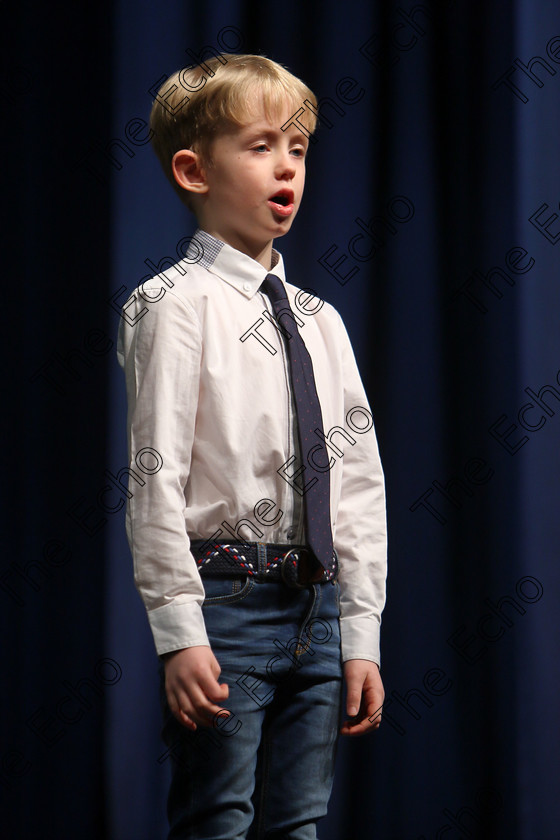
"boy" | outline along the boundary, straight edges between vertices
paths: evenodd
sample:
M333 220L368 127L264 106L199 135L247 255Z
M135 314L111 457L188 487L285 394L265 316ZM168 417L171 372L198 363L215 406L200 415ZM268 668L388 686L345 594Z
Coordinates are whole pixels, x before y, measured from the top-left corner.
M309 134L315 130L317 100L306 86L281 66L262 56L223 54L175 74L161 88L152 109L153 146L168 177L200 225L182 261L137 289L124 307L119 336L119 357L127 375L130 486L126 528L134 560L135 580L146 607L161 664L164 735L174 767L168 807L171 838L312 840L331 793L344 676L348 693L342 734L357 735L379 726L384 693L379 671L379 625L385 597L386 553L384 483L371 416L346 331L336 311L310 291L286 283L282 258L272 247L273 239L288 233L302 199ZM139 481L132 462L139 454L154 470ZM312 105L297 123L292 118L305 100Z

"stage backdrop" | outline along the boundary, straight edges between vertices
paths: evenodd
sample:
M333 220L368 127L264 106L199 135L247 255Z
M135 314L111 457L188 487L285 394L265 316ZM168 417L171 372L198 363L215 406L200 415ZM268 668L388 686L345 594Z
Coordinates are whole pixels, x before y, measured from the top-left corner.
M320 98L321 125L309 155L306 195L292 232L279 243L291 282L312 287L342 313L352 340L373 411L387 483L389 538L388 600L382 627L382 670L387 696L381 730L361 740L340 742L338 772L329 815L320 828L321 840L420 840L438 836L556 840L560 823L558 689L560 351L558 270L560 263L560 8L551 0L397 2L119 2L57 8L30 0L3 9L2 92L5 120L4 332L7 338L3 378L10 388L4 443L7 533L0 580L4 656L0 769L3 827L10 838L153 840L164 837L169 758L160 739L157 661L143 606L134 588L118 472L127 466L124 378L115 358L119 308L132 288L182 256L181 243L196 226L165 180L149 144L146 124L155 88L173 71L215 52L263 52L305 79Z

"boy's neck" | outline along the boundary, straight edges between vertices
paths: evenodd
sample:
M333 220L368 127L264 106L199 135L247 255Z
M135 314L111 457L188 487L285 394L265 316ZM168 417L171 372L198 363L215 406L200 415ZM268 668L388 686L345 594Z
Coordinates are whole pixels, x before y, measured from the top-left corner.
M235 235L228 235L214 229L210 225L204 226L200 223L200 228L210 235L224 242L262 265L269 272L272 266L272 255L273 239L264 244L247 241L240 237Z

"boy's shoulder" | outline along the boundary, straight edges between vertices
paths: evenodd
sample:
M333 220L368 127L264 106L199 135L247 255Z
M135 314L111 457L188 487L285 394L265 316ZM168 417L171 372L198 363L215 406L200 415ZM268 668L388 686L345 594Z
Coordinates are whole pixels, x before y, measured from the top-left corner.
M201 230L197 230L190 239L184 258L171 265L171 259L163 260L153 268L162 268L160 273L145 279L131 293L128 304L131 308L156 304L162 320L166 320L165 310L176 311L178 307L197 321L215 307L229 310L234 321L236 314L241 317L244 310L243 300L261 303L262 297L256 294L264 278L262 267L244 254ZM300 326L313 320L322 332L329 330L334 341L343 321L334 306L322 298L319 292L310 285L301 287L286 280L282 255L274 250L274 270L283 280L286 286L291 307Z
M165 268L158 274L144 280L132 293L147 297L150 293L155 299L159 294L162 298L166 291L171 291L186 303L196 306L196 302L202 298L206 301L230 286L241 288L254 294L258 289L262 280L262 268L258 273L259 278L255 282L254 261L229 246L222 255L219 246L223 244L215 241L219 248L212 250L213 238L209 236L201 242L199 237L194 237L184 258ZM334 306L322 298L317 290L310 286L299 286L286 280L282 262L280 275L284 281L292 307L306 315L314 314L340 319L340 316ZM276 252L280 260L282 256ZM231 261L232 255L235 262Z
M231 287L219 273L207 267L185 260L181 260L160 273L146 280L133 291L132 295L148 301L158 302L168 293L173 297L180 300L187 308L196 312L201 304L205 307L214 302L219 306L223 305L224 292ZM338 310L321 296L317 290L310 286L298 286L285 280L288 296L294 315L307 318L316 317L321 322L325 320L339 324L342 320Z
M288 292L288 296L292 309L296 315L319 317L342 323L342 319L337 309L330 303L320 296L318 291L311 286L298 286L286 281L285 284Z
M252 330L272 329L270 312L264 299L257 291L263 279L261 268L250 290L245 289L245 295L239 291L253 282L250 276L243 276L232 286L231 277L225 279L219 265L204 259L194 260L189 253L185 258L164 268L160 273L146 279L133 290L123 307L119 327L117 356L124 367L125 350L143 340L150 343L155 335L183 335L183 340L190 336L189 340L202 346L210 339L216 344L216 335L222 335L226 343L233 336L241 337ZM342 319L336 308L321 297L320 293L310 285L301 287L286 281L283 269L282 273L294 318L313 358L326 352L332 359L348 352L349 338Z
M156 292L165 290L169 291L183 299L193 301L199 292L211 289L214 276L208 268L202 266L196 261L186 257L174 264L167 267L157 274L144 280L134 291L141 295L148 291Z

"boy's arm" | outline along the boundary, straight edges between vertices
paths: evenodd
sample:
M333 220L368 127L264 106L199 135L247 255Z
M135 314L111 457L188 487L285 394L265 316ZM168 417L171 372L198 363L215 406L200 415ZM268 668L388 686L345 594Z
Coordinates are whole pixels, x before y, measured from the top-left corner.
M371 413L346 330L340 320L340 332L345 390L345 428L355 442L344 441L342 464L342 482L337 514L334 543L339 559L341 645L347 691L347 714L355 720L346 722L341 731L345 734L360 734L379 725L384 693L380 672L380 636L381 614L384 606L387 568L387 539L384 477Z
M126 528L134 563L135 582L146 608L157 651L160 656L168 652L197 645L208 645L201 607L204 597L204 590L190 547L185 518L186 509L185 490L190 470L199 390L199 376L202 347L201 332L196 314L189 305L156 279L143 286L144 298L135 291L132 301L127 302L119 331L119 359L125 368L128 402L129 481Z
M201 608L204 590L190 547L185 520L185 488L190 470L199 390L199 376L202 347L201 334L196 314L189 305L156 280L144 284L142 297L137 291L125 305L119 331L118 357L125 370L128 401L129 480L127 514L127 533L133 557L135 583L146 607L157 651L164 659L166 693L171 711L180 723L193 730L200 724L208 726L217 714L225 714L220 704L228 695L228 685L218 683L220 666L209 645Z

